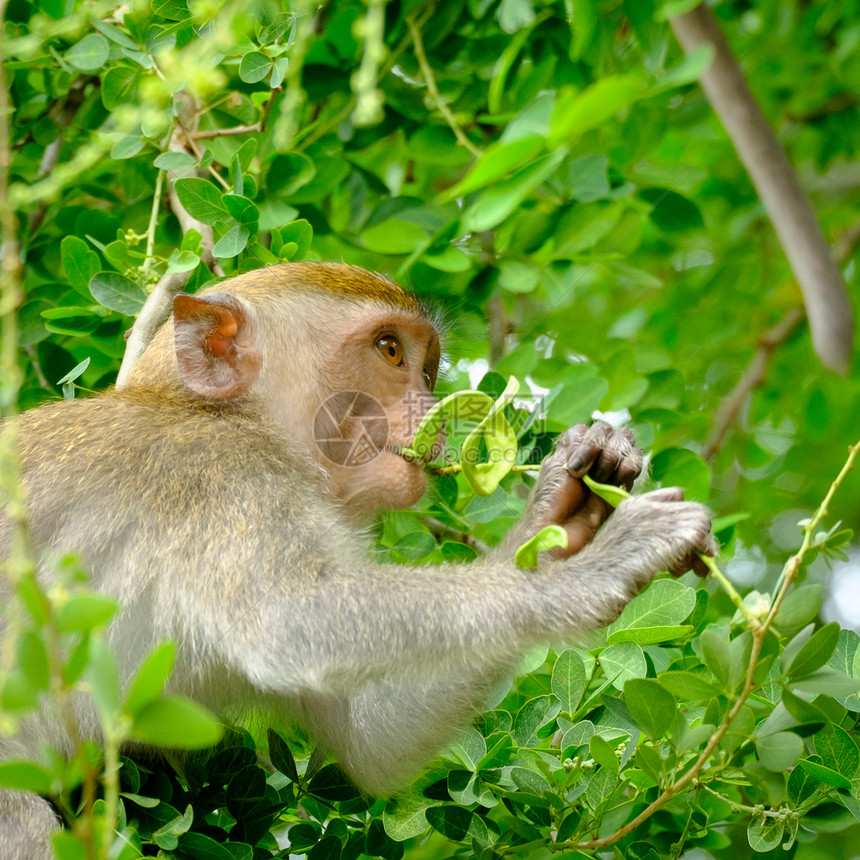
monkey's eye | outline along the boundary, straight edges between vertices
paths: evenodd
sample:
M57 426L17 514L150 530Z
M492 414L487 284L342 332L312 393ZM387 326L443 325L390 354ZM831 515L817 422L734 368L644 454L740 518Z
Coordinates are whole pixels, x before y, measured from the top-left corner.
M395 366L403 366L405 363L402 345L396 337L390 334L381 336L377 341L376 346L384 358L391 364Z
M423 378L427 387L429 391L433 391L435 386L436 380L435 374L429 369L425 369L423 373Z

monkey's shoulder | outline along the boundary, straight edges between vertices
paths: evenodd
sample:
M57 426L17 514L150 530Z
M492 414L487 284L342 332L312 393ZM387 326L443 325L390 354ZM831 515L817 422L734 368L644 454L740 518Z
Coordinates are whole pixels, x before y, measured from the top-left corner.
M21 416L21 443L24 471L29 480L62 481L67 487L73 483L119 485L146 487L146 495L162 495L173 488L196 487L202 491L237 485L237 476L250 476L275 487L279 482L304 484L310 492L321 483L318 470L303 451L262 415L253 402L222 402L184 395L180 392L154 388L106 392L94 398L45 404Z

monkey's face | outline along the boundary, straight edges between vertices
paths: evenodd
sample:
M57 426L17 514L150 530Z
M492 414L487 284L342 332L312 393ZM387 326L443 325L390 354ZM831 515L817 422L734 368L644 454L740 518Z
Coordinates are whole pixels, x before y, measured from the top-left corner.
M419 500L427 485L421 466L404 458L398 451L410 445L422 418L435 401L433 394L440 358L440 341L435 327L427 318L404 308L387 306L381 302L344 301L318 295L305 297L302 307L293 306L287 329L266 332L266 356L261 373L260 390L276 421L316 459L328 473L332 495L359 519L380 510L408 507Z
M321 397L313 418L314 454L330 474L334 494L358 514L407 507L417 502L427 487L422 467L405 459L399 452L411 444L420 421L435 400L432 393L438 370L440 351L438 332L427 319L400 309L381 310L355 306L339 328L327 375L326 397Z

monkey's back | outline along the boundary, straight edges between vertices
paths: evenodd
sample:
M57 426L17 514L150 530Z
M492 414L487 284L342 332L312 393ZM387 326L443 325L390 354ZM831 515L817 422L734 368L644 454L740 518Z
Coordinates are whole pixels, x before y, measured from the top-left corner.
M183 652L194 653L201 626L216 624L227 634L240 620L243 633L224 638L227 662L247 647L243 635L267 636L263 617L254 620L270 591L286 579L297 593L325 575L333 547L347 553L364 552L348 529L332 527L321 468L263 419L251 401L219 403L166 390L134 388L86 399L44 405L21 416L21 453L30 532L40 561L40 577L50 583L58 556L75 552L92 575L93 588L120 598L122 613L109 631L125 676L132 672L147 650L166 637L178 641L177 675L184 671L194 694L216 706L219 692L232 684L225 675L213 683L212 695L201 694L200 686L208 684L206 660L197 659L194 666L183 666ZM0 552L7 550L9 524L0 522ZM322 528L327 533L324 548L318 539Z

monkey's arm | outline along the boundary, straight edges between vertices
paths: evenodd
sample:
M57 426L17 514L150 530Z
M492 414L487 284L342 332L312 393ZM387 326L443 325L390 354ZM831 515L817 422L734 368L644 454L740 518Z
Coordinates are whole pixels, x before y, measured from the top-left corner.
M240 565L255 563L273 575L257 578L253 592L229 587L231 573L224 565L237 563L236 553L225 562L217 552L202 561L210 581L183 580L182 587L194 590L188 595L176 594L177 581L164 577L165 598L202 613L186 616L187 628L178 635L194 639L261 688L283 693L314 691L326 694L350 694L367 683L434 682L470 671L485 672L508 663L535 642L564 640L613 620L625 605L659 570L685 570L694 551L713 552L709 514L702 506L678 501L678 491L662 490L625 500L590 544L573 558L543 564L537 571L520 571L511 563L487 559L468 565L434 567L375 566L361 558L358 545L341 543L333 530L323 535L310 529L286 542L264 530L253 553L250 536L242 541Z

